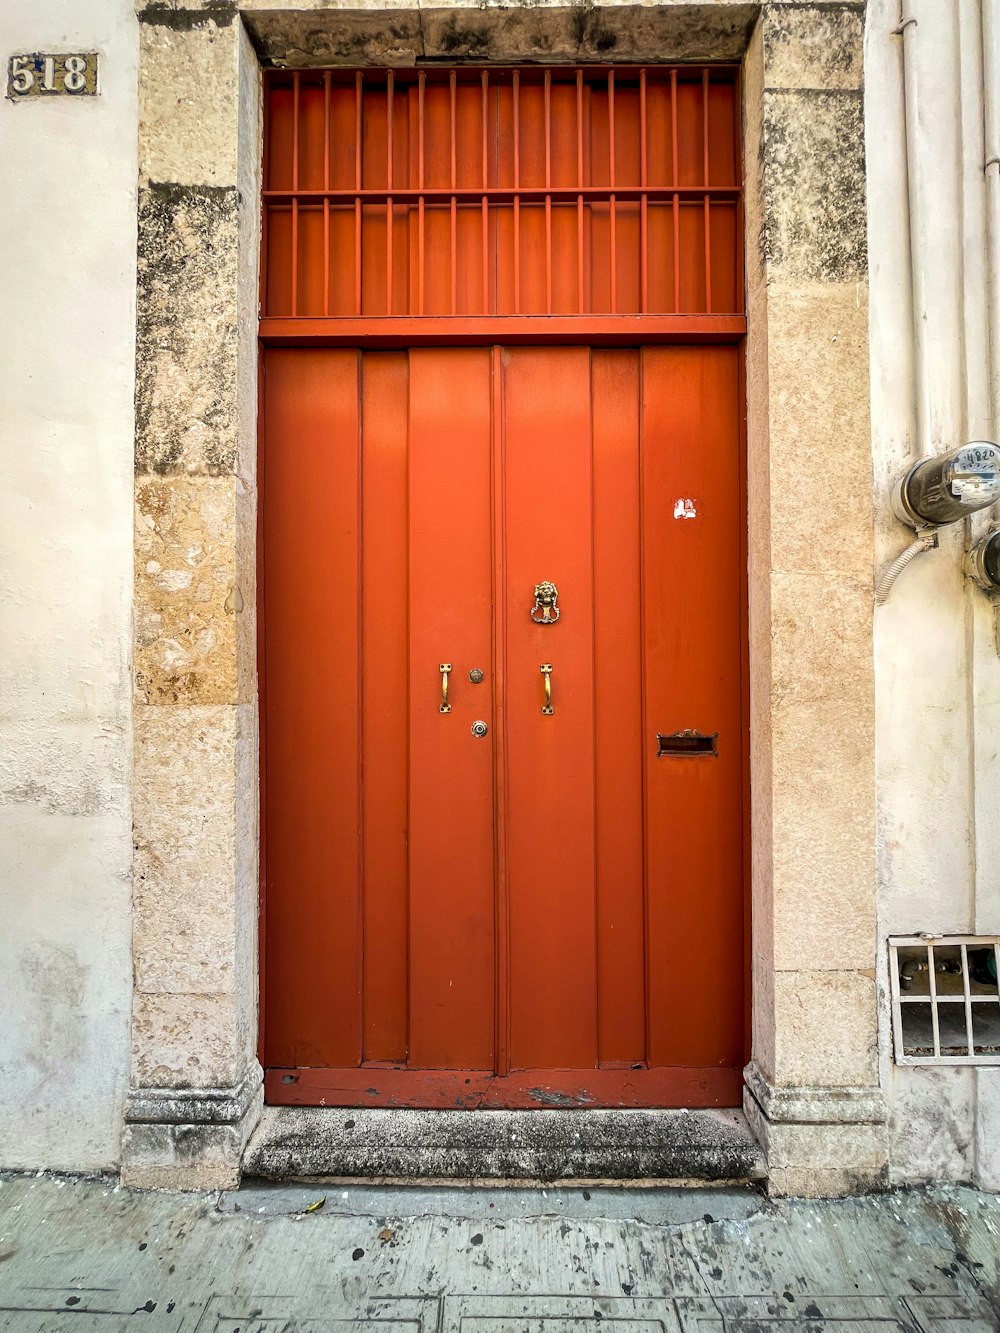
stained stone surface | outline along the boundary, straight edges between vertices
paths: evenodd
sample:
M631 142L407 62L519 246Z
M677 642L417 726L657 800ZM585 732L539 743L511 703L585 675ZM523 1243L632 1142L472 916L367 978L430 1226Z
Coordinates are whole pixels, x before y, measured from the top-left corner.
M377 1108L342 1109L268 1106L249 1144L243 1165L245 1175L274 1178L331 1176L419 1178L496 1178L557 1180L566 1178L651 1179L726 1181L761 1179L765 1174L764 1157L741 1112L728 1110L583 1109L567 1112L528 1110L427 1111Z
M193 1196L123 1190L107 1180L0 1177L0 1328L16 1333L111 1333L140 1328L153 1333L485 1333L573 1333L584 1328L614 1333L994 1333L1000 1326L1000 1198L957 1187L830 1202L769 1201L751 1191L616 1189L425 1189L340 1185L251 1189Z

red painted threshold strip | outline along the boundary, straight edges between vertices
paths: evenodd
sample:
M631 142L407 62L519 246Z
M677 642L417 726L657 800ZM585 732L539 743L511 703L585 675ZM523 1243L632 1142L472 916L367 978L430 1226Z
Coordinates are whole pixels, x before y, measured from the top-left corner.
M694 344L738 342L746 333L746 318L741 315L636 315L632 316L512 316L467 317L457 316L425 317L265 317L260 320L260 337L264 343L288 345L351 346L500 345L585 343L598 346L633 346L664 342Z
M740 1106L742 1095L742 1070L738 1068L682 1068L518 1071L502 1077L480 1070L437 1071L379 1067L351 1069L271 1068L265 1074L265 1101L272 1105L344 1107L366 1106L423 1109L695 1108Z

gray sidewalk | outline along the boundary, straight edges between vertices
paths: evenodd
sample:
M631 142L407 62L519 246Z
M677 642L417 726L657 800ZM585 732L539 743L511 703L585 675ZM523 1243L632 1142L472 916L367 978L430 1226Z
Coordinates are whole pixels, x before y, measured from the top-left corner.
M1000 1198L957 1187L905 1192L834 1202L772 1201L751 1189L393 1187L353 1183L251 1188L220 1196L133 1192L102 1179L0 1176L0 1328L26 1333L43 1330L253 1333L573 1333L584 1326L607 1333L996 1333L1000 1328Z

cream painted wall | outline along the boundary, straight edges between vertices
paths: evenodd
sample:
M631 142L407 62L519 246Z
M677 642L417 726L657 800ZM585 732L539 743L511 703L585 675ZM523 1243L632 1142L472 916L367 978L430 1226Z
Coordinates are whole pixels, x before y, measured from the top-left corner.
M875 623L882 1079L890 1104L891 1172L895 1181L974 1178L989 1188L1000 1188L995 1142L1000 1141L1000 1100L996 1070L898 1068L892 1064L884 939L891 934L1000 932L999 856L1000 796L1000 671L988 599L962 575L963 551L996 515L985 515L942 531L940 549L926 553L902 574ZM998 438L997 405L990 390L990 349L1000 335L989 301L984 124L984 21L995 0L869 0L866 47L866 102L871 310L872 413L877 565L880 569L901 551L913 535L893 519L888 502L890 483L912 461L977 437Z
M126 1082L131 975L129 767L137 94L137 29L129 0L3 0L0 10L0 60L22 51L100 51L102 92L94 99L0 100L0 311L5 340L0 360L0 438L4 471L0 489L0 1057L0 1165L92 1169L116 1165Z

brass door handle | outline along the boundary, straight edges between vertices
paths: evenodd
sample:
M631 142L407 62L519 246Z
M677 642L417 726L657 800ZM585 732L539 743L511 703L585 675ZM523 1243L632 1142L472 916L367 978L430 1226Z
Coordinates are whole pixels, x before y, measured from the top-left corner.
M442 700L438 710L442 714L450 713L451 709L451 705L449 702L449 677L452 670L452 663L441 663L439 667L441 675Z
M540 664L539 670L543 676L545 701L541 709L543 715L554 715L554 708L551 702L551 675L553 668L551 663Z

